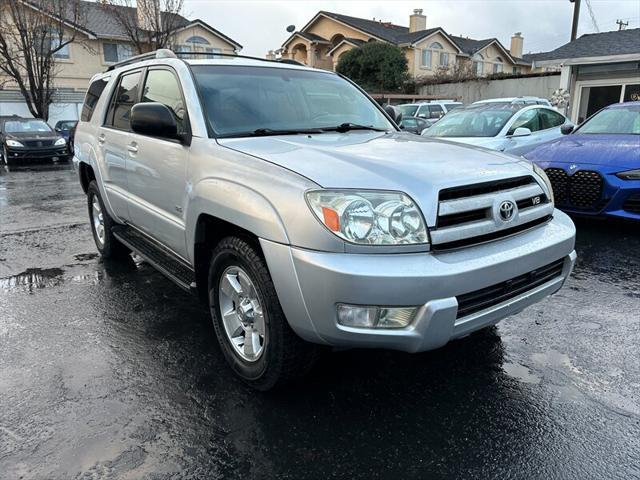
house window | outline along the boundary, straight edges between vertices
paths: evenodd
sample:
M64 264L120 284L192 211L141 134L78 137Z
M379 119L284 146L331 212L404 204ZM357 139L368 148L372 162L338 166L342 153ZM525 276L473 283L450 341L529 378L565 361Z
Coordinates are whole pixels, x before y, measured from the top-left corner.
M443 46L438 42L433 42L429 47L431 49L443 50Z
M34 38L34 47L38 55L43 56L51 55L55 58L60 59L70 59L70 53L69 44L64 45L61 49L60 46L64 41L57 29L52 29L49 31L45 31ZM60 48L58 51L54 51L59 48Z
M482 76L484 72L484 63L482 62L476 61L474 62L473 63L473 67L474 73L478 76Z
M503 72L503 61L501 57L497 57L496 60L497 63L494 63L493 66L493 73L499 73Z
M188 38L188 39L184 42L188 44L201 45L209 45L210 43L208 40L203 37L199 36L193 36Z
M420 52L422 53L421 60L421 65L426 68L431 69L432 63L432 54L431 50L425 49L424 49Z
M103 45L104 63L115 63L123 61L128 59L133 56L133 51L131 46L126 44L104 43Z
M445 52L440 52L440 66L444 67L448 67L449 61L449 54Z

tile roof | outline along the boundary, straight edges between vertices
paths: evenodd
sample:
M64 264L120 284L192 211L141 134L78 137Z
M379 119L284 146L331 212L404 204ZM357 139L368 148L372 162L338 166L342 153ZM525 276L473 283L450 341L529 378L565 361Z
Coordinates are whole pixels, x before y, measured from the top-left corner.
M448 35L442 28L438 27L413 32L409 32L409 28L393 24L389 22L383 22L376 20L371 20L349 16L327 11L321 11L318 13L339 21L380 39L396 44L413 43L439 30L443 31L462 52L470 56L494 41L502 45L498 40L494 38L478 40L455 36ZM519 64L529 64L526 59L514 59ZM505 50L509 55L509 51L505 48Z
M574 58L606 56L640 53L640 28L631 29L590 34L585 34L573 41L559 47L553 51L524 55L525 58L537 61L556 60Z
M136 9L131 7L117 5L107 7L98 2L82 0L82 24L76 26L97 37L105 38L126 40L128 37L125 30L115 16L109 12L108 8L117 8L122 14L133 17L136 15ZM170 24L174 25L178 28L186 27L194 23L199 22L203 24L224 39L235 45L242 47L239 43L233 40L212 27L205 22L198 20L191 21L178 14L163 12L162 15L166 17L170 16L173 17ZM73 18L71 3L69 3L69 11L67 16L68 20ZM47 0L27 0L34 5Z

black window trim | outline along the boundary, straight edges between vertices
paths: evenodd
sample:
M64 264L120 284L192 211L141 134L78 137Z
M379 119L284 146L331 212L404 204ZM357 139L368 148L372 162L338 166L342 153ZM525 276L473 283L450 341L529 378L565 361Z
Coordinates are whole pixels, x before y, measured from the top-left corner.
M126 132L131 133L131 129L130 127L126 130L107 124L107 117L112 106L115 101L115 97L122 79L126 76L138 73L140 76L138 80L138 89L136 101L134 102L132 106L140 102L142 81L145 67L139 67L134 69L124 71L119 74L115 80L110 94L110 98L106 109L103 113L102 123L101 127L120 132Z
M192 131L188 106L184 92L183 86L180 80L179 76L174 68L168 65L153 65L144 68L141 79L141 86L137 102L136 103L142 103L142 98L147 79L150 71L161 71L159 70L169 71L177 82L184 106L185 110L185 125L184 138L183 140L145 135L130 131L130 133L141 136L174 143L182 143L187 145L191 145L192 135Z

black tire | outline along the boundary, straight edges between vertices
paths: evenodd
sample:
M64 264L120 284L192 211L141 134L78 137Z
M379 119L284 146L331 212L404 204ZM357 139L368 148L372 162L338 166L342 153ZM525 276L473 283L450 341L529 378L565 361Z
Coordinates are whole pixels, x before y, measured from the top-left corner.
M216 335L225 358L235 373L246 383L255 389L264 391L284 385L303 376L311 369L317 358L318 347L299 338L290 327L281 308L273 283L264 260L258 250L250 242L238 237L227 237L220 241L212 254L208 278L209 305ZM220 305L219 290L222 274L230 268L240 267L248 276L256 290L262 309L265 327L264 349L259 357L251 362L245 361L235 349L225 330Z
M112 232L112 228L117 224L109 215L102 200L99 189L95 180L90 182L87 191L87 202L91 229L95 244L99 252L103 258L124 258L131 252L123 244L119 242ZM104 231L102 241L100 238L95 225L94 216L95 211L93 205L95 199L99 203Z

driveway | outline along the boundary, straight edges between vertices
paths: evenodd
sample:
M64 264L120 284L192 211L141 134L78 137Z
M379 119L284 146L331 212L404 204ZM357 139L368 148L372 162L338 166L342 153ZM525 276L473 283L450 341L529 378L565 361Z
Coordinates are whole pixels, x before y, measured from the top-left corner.
M306 380L276 393L255 393L233 379L218 348L206 309L143 262L105 263L96 254L87 220L86 201L72 169L64 165L0 172L0 479L112 479L281 478L286 479L563 478L639 478L640 472L640 237L637 226L578 221L578 262L571 278L559 293L492 328L424 354L356 350L328 353Z

